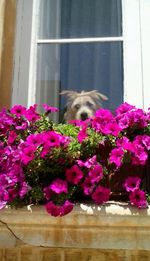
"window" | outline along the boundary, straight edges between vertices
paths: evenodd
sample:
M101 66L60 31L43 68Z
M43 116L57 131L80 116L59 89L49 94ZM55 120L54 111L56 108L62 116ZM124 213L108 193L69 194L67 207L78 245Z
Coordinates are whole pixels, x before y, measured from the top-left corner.
M147 39L148 26L150 6L149 1L145 0L71 0L20 0L18 3L18 15L15 62L14 73L13 94L12 103L21 103L28 106L36 102L37 104L47 103L53 106L59 107L63 110L65 106L65 100L59 96L59 92L64 89L83 90L89 90L96 89L108 96L109 100L103 106L113 111L122 101L127 101L140 107L147 108L150 96L148 84L149 75L148 68L150 55L147 52L150 39Z

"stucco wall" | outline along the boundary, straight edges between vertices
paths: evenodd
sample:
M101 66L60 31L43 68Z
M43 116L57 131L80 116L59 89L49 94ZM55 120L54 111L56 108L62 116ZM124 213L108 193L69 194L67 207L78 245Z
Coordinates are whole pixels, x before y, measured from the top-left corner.
M57 218L52 217L47 214L43 207L31 207L31 211L26 208L15 210L7 209L0 211L0 261L13 261L11 260L20 261L24 260L41 261L55 260L62 261L82 260L87 261L110 260L108 261L133 260L150 260L150 208L143 210L138 210L127 205L119 203L118 204L110 203L101 207L82 205L76 206L73 212L66 216Z

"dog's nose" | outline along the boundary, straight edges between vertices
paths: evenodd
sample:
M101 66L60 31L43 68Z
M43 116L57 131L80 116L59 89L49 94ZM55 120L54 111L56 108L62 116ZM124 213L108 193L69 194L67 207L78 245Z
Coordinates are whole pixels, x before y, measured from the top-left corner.
M81 118L83 121L87 119L88 118L88 114L86 112L82 112L81 114Z

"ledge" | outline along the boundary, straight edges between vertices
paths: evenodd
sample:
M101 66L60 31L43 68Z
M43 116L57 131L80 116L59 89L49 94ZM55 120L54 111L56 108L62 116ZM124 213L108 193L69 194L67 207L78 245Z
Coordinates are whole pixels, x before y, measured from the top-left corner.
M92 205L87 205L83 204L77 205L71 213L63 217L52 217L45 212L44 206L18 209L5 209L0 211L0 247L4 248L7 247L15 247L19 245L48 247L77 248L100 249L117 249L140 250L150 250L150 208L139 210L124 203L118 203L110 202L100 207Z

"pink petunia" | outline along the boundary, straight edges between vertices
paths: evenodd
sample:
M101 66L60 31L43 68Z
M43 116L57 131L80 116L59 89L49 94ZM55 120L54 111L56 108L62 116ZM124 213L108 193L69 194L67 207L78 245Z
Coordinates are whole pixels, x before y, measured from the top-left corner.
M79 132L77 137L80 144L81 143L85 140L85 137L86 139L88 135L87 134L87 127L83 127Z
M60 145L60 140L61 142L60 137L62 136L54 131L48 131L42 134L42 140L44 144L44 147L50 148L51 147L59 147Z
M11 113L14 114L19 117L21 116L25 116L24 115L26 111L26 108L24 106L20 105L14 105L10 110Z
M98 182L103 178L103 170L102 166L97 164L97 165L94 166L89 172L89 177L91 178L91 182L93 183Z
M68 200L67 199L61 207L60 210L60 216L63 216L69 213L73 210L74 205Z
M36 133L38 134L32 134L28 136L26 140L26 144L29 144L27 145L37 147L42 144L41 135L41 133Z
M53 216L55 217L60 216L60 211L61 207L57 205L56 205L51 201L49 201L45 206L47 212Z
M25 115L26 119L30 122L35 122L40 119L40 115L36 112L37 104L32 105L34 106L30 106L30 108L26 110Z
M8 140L8 144L13 144L17 137L17 135L15 131L10 131L9 133Z
M94 155L94 156L86 160L85 162L81 160L78 160L76 161L79 166L79 167L83 167L90 168L95 165L97 164L96 155Z
M59 109L55 107L50 106L46 104L42 104L43 107L47 114L48 113L53 112L57 112Z
M110 158L109 159L110 163L114 163L117 167L120 167L121 166L124 154L124 152L122 148L116 148L112 150L110 154Z
M130 111L136 108L134 107L136 106L131 105L126 102L122 104L117 108L116 113L118 114L116 115L121 114L125 114L125 113Z
M51 183L49 187L51 190L52 191L56 193L56 194L67 193L68 191L68 185L66 181L58 178L56 179Z
M91 194L93 191L95 185L92 181L90 177L86 177L84 181L81 185L82 188L85 195L91 195Z
M110 134L114 136L118 136L119 132L120 134L121 129L118 124L114 122L109 122L111 123L108 123L104 125L101 126L101 132L107 135Z
M131 204L139 208L146 208L148 204L146 199L146 195L144 191L137 189L135 190L129 194L129 197Z
M35 158L35 153L34 155L35 149L34 147L27 147L23 149L22 156L22 160L23 164L27 165L27 164Z
M76 184L77 185L83 177L84 175L83 173L77 165L73 165L71 168L67 169L66 170L66 174L65 172L67 180L67 181L73 184Z
M92 198L95 202L97 204L103 204L103 203L108 201L109 200L110 190L109 188L101 187L103 186L98 186L95 190L93 194L92 193Z
M139 177L135 177L129 176L125 181L123 185L125 188L127 192L132 192L138 189L139 189L140 183L141 183L141 179Z
M4 208L6 206L7 202L7 201L0 200L0 210Z

